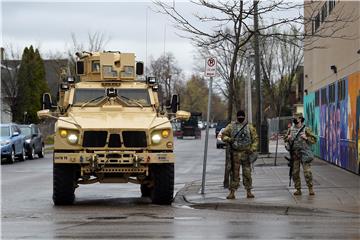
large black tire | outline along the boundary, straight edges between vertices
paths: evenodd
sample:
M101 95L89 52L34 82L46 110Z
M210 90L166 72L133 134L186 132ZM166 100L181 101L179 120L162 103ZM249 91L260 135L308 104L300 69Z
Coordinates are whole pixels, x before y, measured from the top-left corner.
M149 197L151 196L152 188L151 188L146 184L141 184L140 188L142 196L143 197Z
M31 145L30 150L27 155L28 159L34 159L35 157L35 150L33 145L32 147Z
M7 158L8 163L11 164L15 163L15 151L13 146L10 154Z
M19 161L25 161L26 157L25 146L23 146L22 151L20 155L18 155Z
M153 189L151 193L151 199L154 204L166 205L170 205L173 199L174 187L174 164L170 163L172 164L156 164L152 165L150 169L150 173L154 181L154 185Z
M74 166L70 164L54 164L53 169L53 199L54 205L72 205L75 199L75 186L76 174Z
M43 158L45 154L44 147L44 145L42 145L41 150L38 154L39 159L40 158Z

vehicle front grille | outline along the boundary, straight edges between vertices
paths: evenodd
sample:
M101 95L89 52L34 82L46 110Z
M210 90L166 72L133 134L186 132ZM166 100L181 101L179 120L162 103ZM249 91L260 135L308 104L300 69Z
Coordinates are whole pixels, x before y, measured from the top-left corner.
M106 145L107 135L107 131L85 131L84 134L83 143L83 147L103 147Z
M184 127L183 130L183 136L195 136L195 128L193 127Z
M123 133L122 131L123 142L125 147L145 147L147 146L146 133L142 131L124 131Z
M120 136L119 134L110 134L108 146L109 147L113 148L114 147L121 147L121 143Z

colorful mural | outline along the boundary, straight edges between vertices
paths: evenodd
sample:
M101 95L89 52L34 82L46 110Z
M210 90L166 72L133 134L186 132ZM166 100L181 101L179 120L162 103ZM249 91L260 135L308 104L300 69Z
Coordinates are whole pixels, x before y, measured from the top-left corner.
M360 109L360 71L333 83L315 92L310 93L304 97L304 115L306 120L306 124L317 134L319 141L313 147L314 154L325 160L351 171L359 174L360 159L359 155L360 149L359 145Z

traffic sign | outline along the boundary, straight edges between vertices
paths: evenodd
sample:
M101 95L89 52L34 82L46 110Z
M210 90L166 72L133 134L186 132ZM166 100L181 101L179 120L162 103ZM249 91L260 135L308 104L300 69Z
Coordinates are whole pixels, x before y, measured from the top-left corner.
M208 57L210 58L206 58L205 67L205 76L210 77L214 77L216 75L217 59L214 57Z

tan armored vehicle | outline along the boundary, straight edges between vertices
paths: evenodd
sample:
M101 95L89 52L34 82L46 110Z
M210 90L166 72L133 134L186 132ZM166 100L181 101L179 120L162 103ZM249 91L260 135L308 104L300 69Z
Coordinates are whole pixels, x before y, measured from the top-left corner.
M170 204L173 198L174 184L174 170L173 135L169 118L187 119L190 115L186 112L178 110L177 96L173 96L171 104L168 108L172 110L170 114L165 111L161 111L158 99L156 79L150 77L139 80L143 74L143 62L135 62L135 55L131 53L109 52L77 53L76 71L80 81L76 82L71 78L61 84L58 103L54 106L48 93L43 95L43 110L37 113L40 118L48 117L57 119L55 126L53 165L53 200L55 205L62 205L73 204L75 197L75 190L80 184L103 183L132 183L141 184L141 191L143 196L149 196L155 204Z

